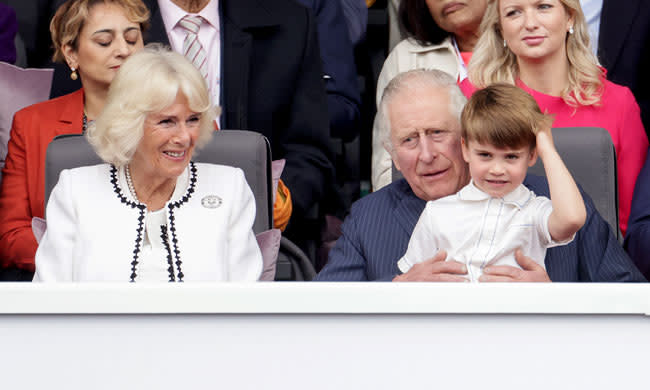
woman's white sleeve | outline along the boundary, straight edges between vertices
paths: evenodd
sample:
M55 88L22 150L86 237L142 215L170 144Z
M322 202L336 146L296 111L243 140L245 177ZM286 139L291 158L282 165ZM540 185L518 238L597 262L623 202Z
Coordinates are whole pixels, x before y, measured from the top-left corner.
M246 181L242 170L237 168L232 186L233 194L233 204L229 220L228 243L229 281L254 281L258 280L262 272L263 265L262 256L254 234L252 229L256 213L255 200L252 192Z
M59 180L52 192L47 205L46 212L47 229L38 247L35 257L36 268L33 282L65 282L73 280L73 250L77 236L77 214L75 206L74 193L71 189L72 185L72 178L69 170L63 170L60 175Z

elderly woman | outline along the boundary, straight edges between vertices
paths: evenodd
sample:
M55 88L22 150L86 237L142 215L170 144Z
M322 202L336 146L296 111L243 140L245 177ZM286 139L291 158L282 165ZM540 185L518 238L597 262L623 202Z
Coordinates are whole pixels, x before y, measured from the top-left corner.
M479 37L479 27L487 5L487 0L401 0L399 11L400 22L409 37L398 44L390 53L383 66L378 81L376 99L378 105L385 87L397 74L415 69L438 69L450 74L460 82L468 75L465 66ZM383 129L377 119L373 126L372 169L371 176L373 189L376 190L392 182L390 155L383 145L383 140L387 138L390 129Z
M106 164L62 171L47 206L47 230L37 251L35 281L256 281L262 272L261 254L252 230L255 213L254 198L241 170L237 168L191 162L193 152L209 139L214 128L215 110L212 106L205 81L197 69L181 55L158 47L148 47L125 62L110 88L105 109L88 131L88 140Z
M466 94L470 94L476 88L482 88L493 83L504 82L520 86L535 98L541 110L555 115L554 127L591 126L605 128L610 134L616 150L617 159L620 231L625 234L630 213L631 201L636 179L644 163L648 147L648 140L641 121L639 107L630 90L606 80L605 70L601 67L590 49L587 25L578 0L491 0L481 26L482 35L476 46L469 67L469 78L461 86Z
M44 217L44 171L46 147L56 135L71 133L82 133L103 109L110 84L119 68L130 55L143 47L142 32L148 20L149 12L140 0L69 0L58 9L50 24L50 30L55 49L54 60L66 62L70 68L70 78L80 78L83 88L68 95L30 106L16 113L13 121L0 191L0 258L6 273L11 275L2 278L14 280L32 280L34 268L34 256L38 246L31 227L32 217Z

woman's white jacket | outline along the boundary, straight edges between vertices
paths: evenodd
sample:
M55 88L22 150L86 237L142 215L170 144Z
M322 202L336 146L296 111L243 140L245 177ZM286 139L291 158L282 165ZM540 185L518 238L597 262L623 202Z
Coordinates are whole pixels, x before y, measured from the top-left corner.
M146 207L134 201L129 192L122 168L118 169L108 164L63 170L46 208L47 229L37 251L35 281L139 281L137 257L141 255ZM161 259L164 267L168 261L177 269L180 261L184 281L253 281L258 279L262 270L262 257L252 229L255 213L255 201L241 169L211 164L191 163L176 183L185 176L186 187L175 193L165 206L168 252L171 259Z

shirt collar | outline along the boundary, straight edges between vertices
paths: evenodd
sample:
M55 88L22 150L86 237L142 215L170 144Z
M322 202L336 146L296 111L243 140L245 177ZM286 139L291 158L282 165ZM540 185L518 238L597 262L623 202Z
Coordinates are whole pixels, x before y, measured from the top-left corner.
M176 27L179 21L188 14L188 13L175 4L170 0L158 1L161 14L165 26L172 26L172 29ZM215 28L218 29L219 23L219 0L211 0L200 12L195 14L200 16Z
M521 209L534 197L534 193L522 184L521 184L514 189L514 190L507 194L501 199L504 203L511 204ZM459 200L470 201L479 201L491 199L491 196L484 192L474 185L473 180L458 192Z
M410 51L414 53L422 53L444 49L451 50L453 51L453 44L450 38L445 38L442 42L438 44L422 45L417 42L414 38L408 38L411 44Z

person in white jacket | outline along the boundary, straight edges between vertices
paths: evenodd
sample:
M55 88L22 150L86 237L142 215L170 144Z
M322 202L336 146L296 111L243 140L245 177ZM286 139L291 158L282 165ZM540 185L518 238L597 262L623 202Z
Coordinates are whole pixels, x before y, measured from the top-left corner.
M95 122L88 126L87 138L105 164L62 171L46 208L47 229L36 252L36 269L34 281L149 281L172 282L195 281L256 281L262 272L262 258L252 228L256 212L254 198L241 170L237 168L191 162L193 151L210 139L218 109L213 107L204 78L194 66L181 55L157 46L147 48L129 58L122 66L110 88L105 109Z

